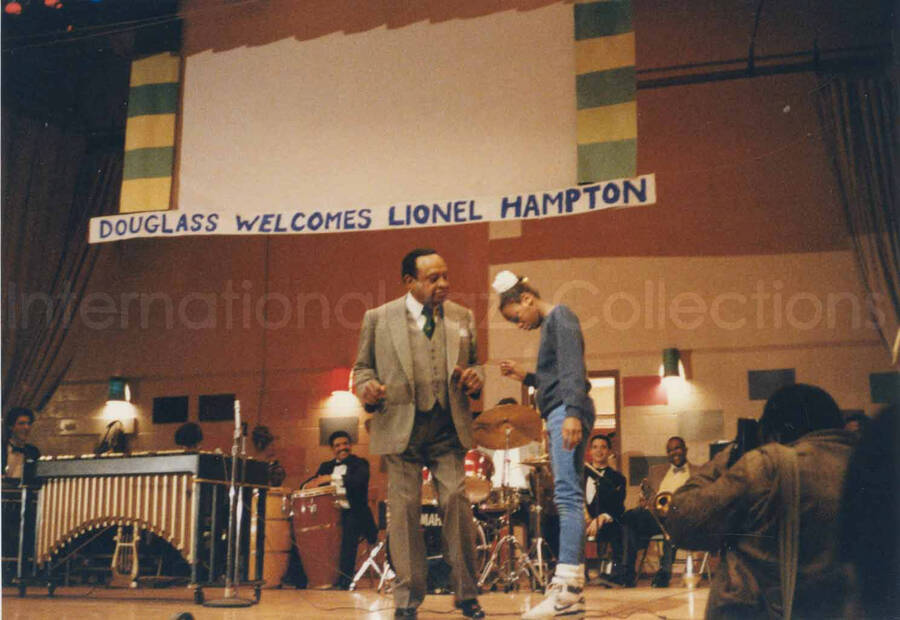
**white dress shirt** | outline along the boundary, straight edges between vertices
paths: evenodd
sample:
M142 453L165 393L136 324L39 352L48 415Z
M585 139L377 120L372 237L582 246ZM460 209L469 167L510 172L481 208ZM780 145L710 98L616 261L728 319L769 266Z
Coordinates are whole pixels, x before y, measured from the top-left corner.
M661 482L657 493L668 492L673 493L687 482L690 477L690 464L686 462L682 467L677 468L672 464Z
M423 312L425 306L417 300L415 298L409 291L406 296L406 306L412 317L414 318L419 329L424 329L426 318Z

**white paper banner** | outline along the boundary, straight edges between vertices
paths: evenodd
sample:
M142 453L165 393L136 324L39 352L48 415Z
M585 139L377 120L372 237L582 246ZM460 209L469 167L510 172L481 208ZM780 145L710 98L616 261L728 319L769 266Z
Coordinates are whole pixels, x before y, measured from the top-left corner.
M655 175L649 174L629 179L621 179L537 193L509 195L496 198L465 198L432 202L401 204L378 208L308 209L265 212L255 210L242 214L178 210L133 213L91 218L89 240L91 244L139 238L208 235L276 235L363 231L455 225L477 222L528 220L577 214L614 208L650 205L656 202Z

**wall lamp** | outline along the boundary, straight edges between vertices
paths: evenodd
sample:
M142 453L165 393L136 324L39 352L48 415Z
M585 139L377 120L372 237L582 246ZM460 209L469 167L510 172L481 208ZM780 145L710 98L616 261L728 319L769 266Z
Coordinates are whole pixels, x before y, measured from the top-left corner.
M108 387L108 396L107 403L118 402L131 402L131 392L130 387L127 381L124 377L114 376L109 378Z
M662 350L662 362L659 368L659 375L665 380L673 380L678 379L685 380L689 380L689 372L686 368L690 351L682 351L677 348L666 348Z

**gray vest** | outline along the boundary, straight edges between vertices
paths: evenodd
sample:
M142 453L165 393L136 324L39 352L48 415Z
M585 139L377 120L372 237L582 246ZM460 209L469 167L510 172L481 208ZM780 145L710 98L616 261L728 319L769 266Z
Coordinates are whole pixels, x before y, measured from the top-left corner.
M407 324L412 355L416 409L420 411L429 411L433 408L436 400L444 410L448 408L446 347L443 317L435 315L435 329L431 339L427 338L412 316L407 312Z

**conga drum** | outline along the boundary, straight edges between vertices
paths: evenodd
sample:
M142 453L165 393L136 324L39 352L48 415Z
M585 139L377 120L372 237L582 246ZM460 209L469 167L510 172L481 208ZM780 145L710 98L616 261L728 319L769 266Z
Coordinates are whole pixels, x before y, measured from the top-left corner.
M435 484L431 472L428 468L423 466L422 469L422 481L421 502L423 506L438 506L438 499Z
M303 567L308 580L308 587L330 586L337 581L342 533L341 510L336 504L335 489L332 485L305 490L297 491L291 494L291 517L295 540Z
M274 487L268 490L265 502L265 534L262 579L266 582L263 587L270 588L280 586L288 568L291 545L290 494L290 489L283 487ZM250 567L254 570L256 565L255 559L256 547L252 544ZM260 579L257 575L254 579Z

